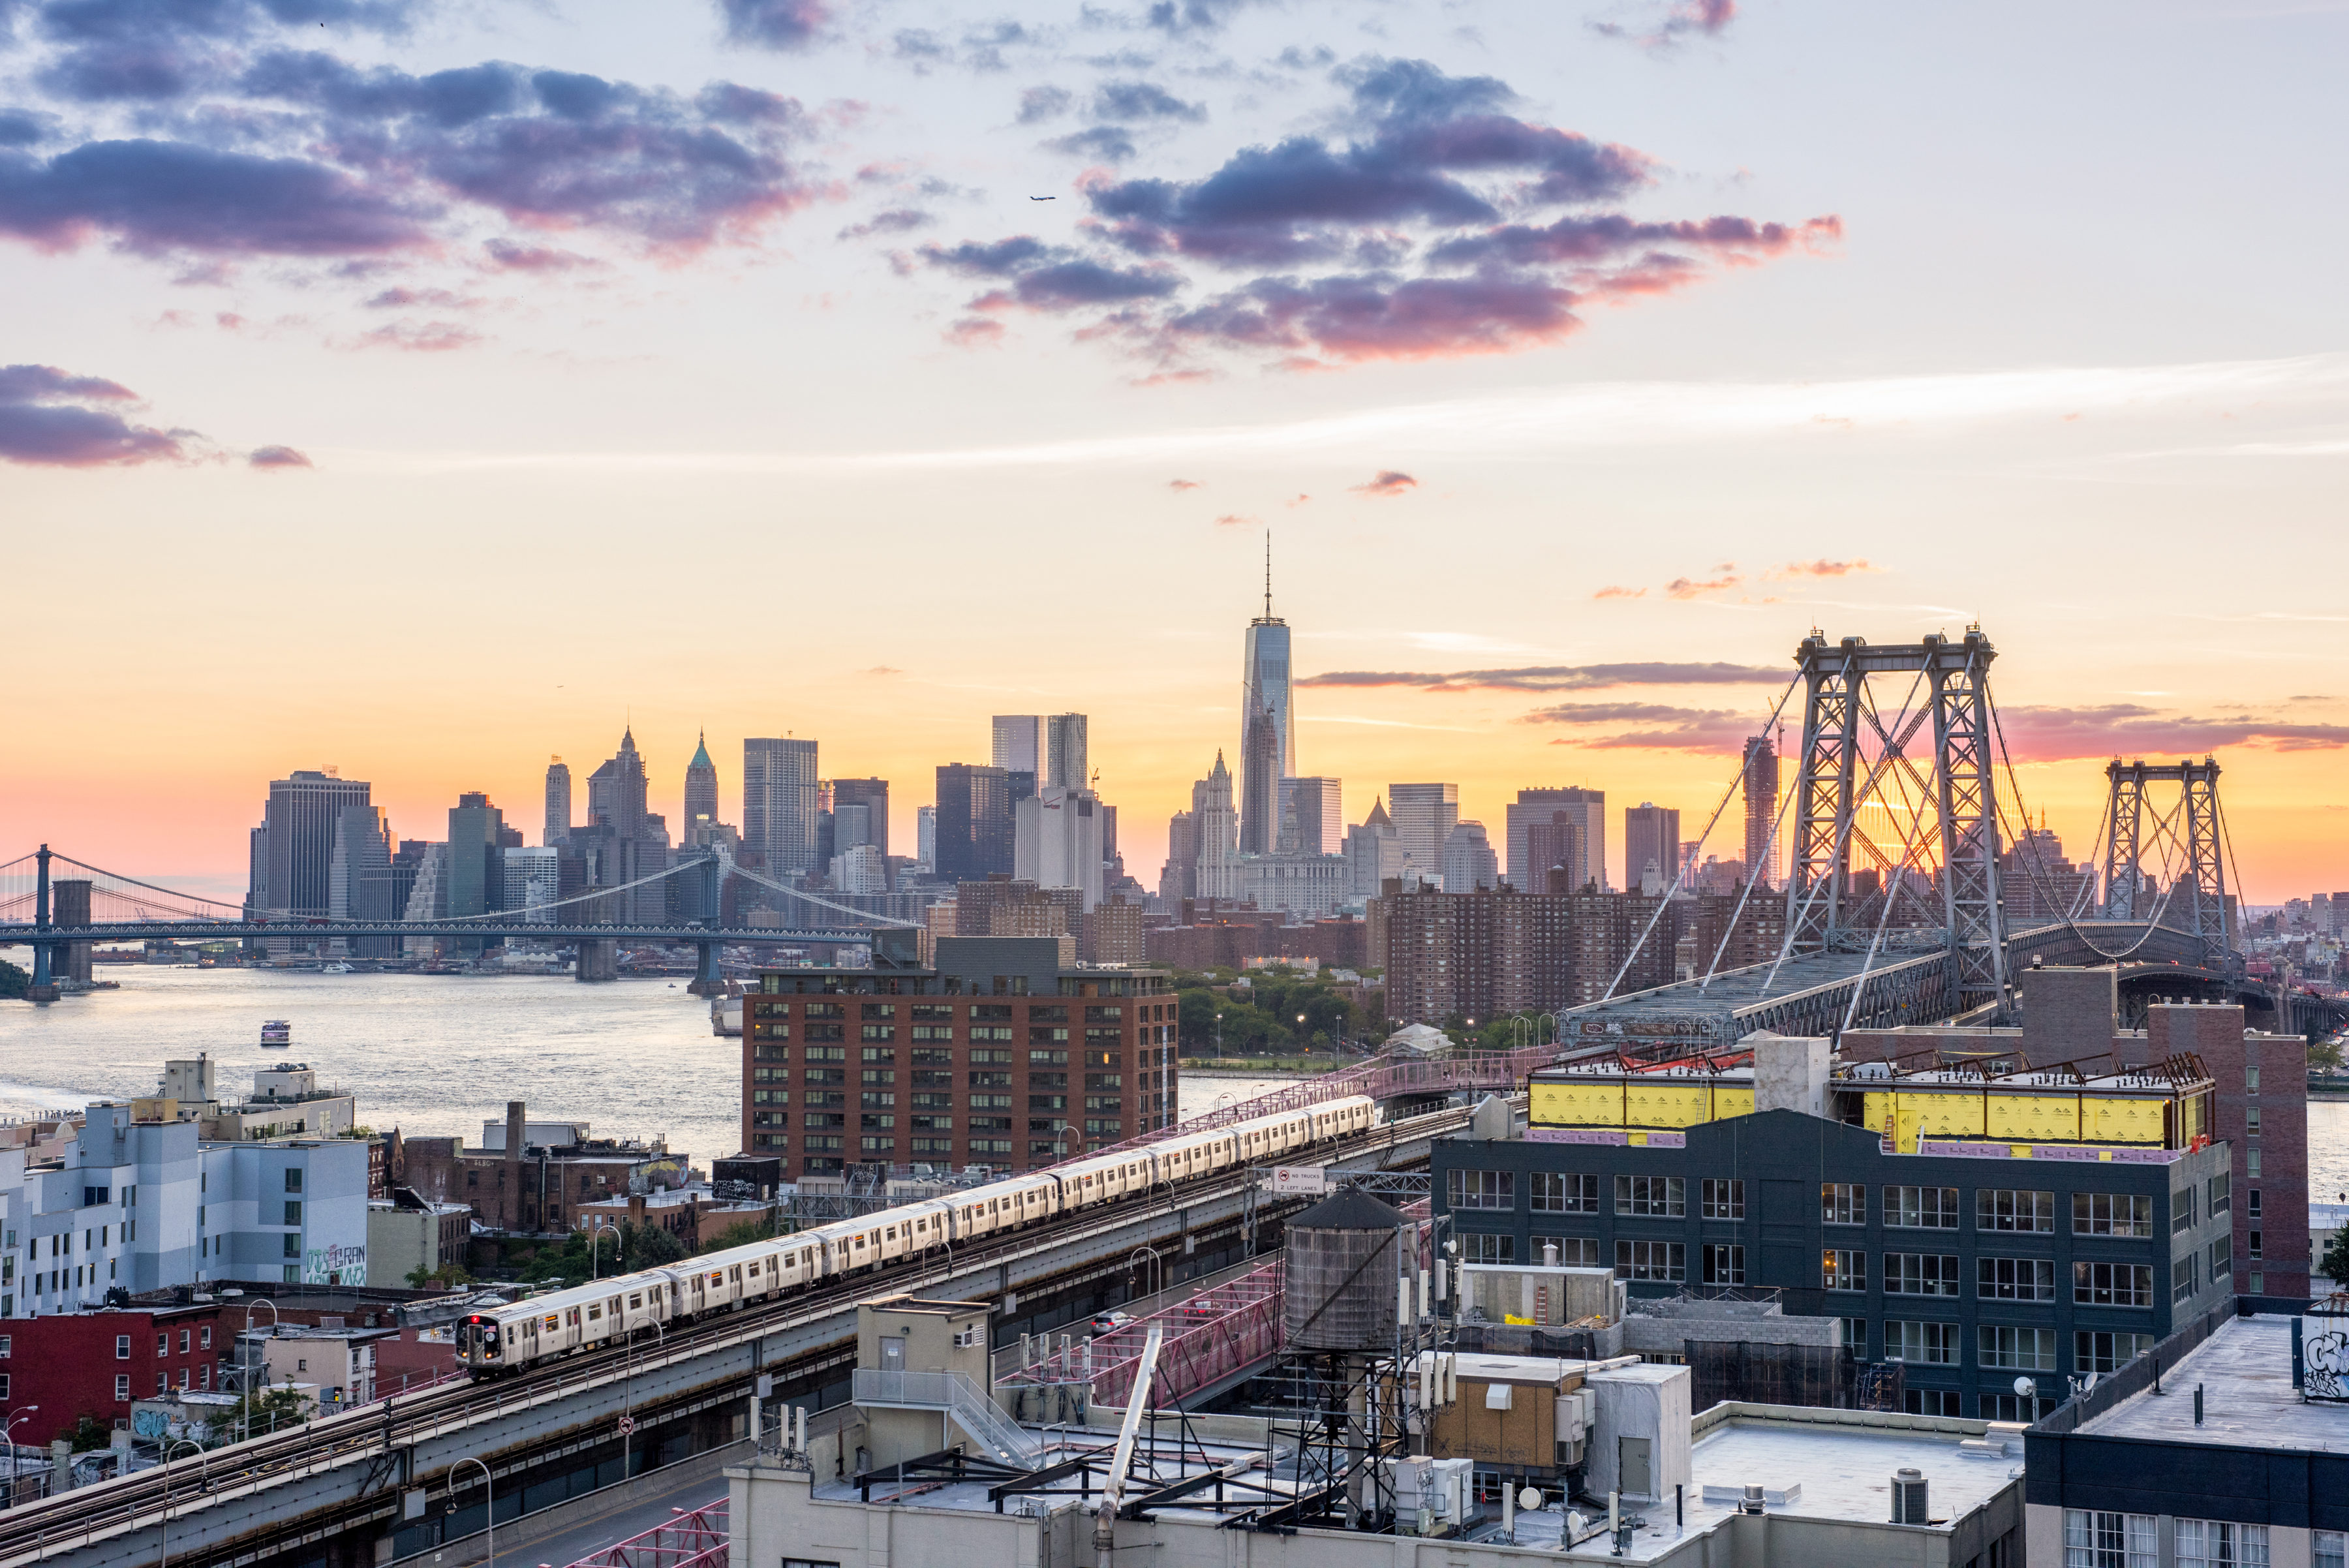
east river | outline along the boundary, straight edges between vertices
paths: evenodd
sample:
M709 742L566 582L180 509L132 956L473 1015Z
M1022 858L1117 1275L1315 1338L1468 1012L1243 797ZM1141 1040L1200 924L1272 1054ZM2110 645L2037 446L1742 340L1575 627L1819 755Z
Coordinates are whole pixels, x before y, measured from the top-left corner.
M355 1095L360 1125L412 1135L460 1135L478 1146L486 1119L502 1122L508 1099L524 1099L533 1120L586 1120L597 1136L662 1137L698 1165L737 1152L740 1142L740 1039L712 1034L708 1002L660 979L583 984L566 977L462 977L98 965L96 977L121 985L40 1006L0 1002L0 1116L80 1109L88 1101L154 1095L165 1060L211 1054L222 1096L249 1093L255 1068L303 1062L317 1071L319 1084ZM1184 1082L1178 1103L1185 1116L1277 1086L1277 1081L1216 1077ZM258 1046L264 1021L289 1020L293 1047L264 1051ZM29 952L0 953L29 968Z
M526 1100L533 1120L587 1120L598 1136L663 1136L701 1167L740 1147L740 1039L712 1034L707 1002L659 979L582 984L566 977L439 977L103 965L97 974L121 986L41 1006L0 1002L0 1116L21 1116L155 1093L164 1059L212 1055L223 1096L249 1091L254 1068L298 1061L316 1069L320 1084L355 1095L360 1124L415 1135L460 1135L478 1144L484 1120L502 1120L508 1099ZM2321 1200L2349 1190L2349 1100L2318 1100L2310 1103L2311 1195ZM1203 1076L1182 1083L1179 1106L1185 1116L1277 1086L1278 1081ZM292 1049L260 1050L261 1023L274 1018L291 1021ZM29 953L0 953L26 964Z

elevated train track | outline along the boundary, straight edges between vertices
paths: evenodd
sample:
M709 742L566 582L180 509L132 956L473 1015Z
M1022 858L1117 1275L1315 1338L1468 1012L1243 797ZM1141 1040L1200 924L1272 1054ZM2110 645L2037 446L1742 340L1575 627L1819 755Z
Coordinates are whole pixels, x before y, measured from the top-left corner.
M1105 1257L1118 1262L1136 1232L1162 1241L1239 1220L1249 1174L1226 1170L974 1246L811 1287L776 1303L741 1308L641 1341L585 1352L509 1376L409 1395L160 1467L0 1512L0 1568L42 1563L115 1568L157 1561L161 1533L171 1534L169 1560L186 1568L229 1568L295 1557L305 1543L327 1545L306 1559L354 1565L390 1560L374 1548L400 1524L402 1493L428 1487L438 1508L446 1485L434 1485L458 1458L478 1454L492 1466L538 1463L533 1455L566 1440L574 1449L608 1439L607 1420L624 1409L644 1409L657 1421L735 1403L762 1372L783 1382L837 1360L854 1334L854 1304L875 1294L937 1289L997 1295L1043 1285L1070 1272L1051 1261L1094 1248L1075 1268ZM1468 1109L1451 1106L1293 1154L1291 1161L1388 1168L1423 1162L1427 1141L1466 1125Z

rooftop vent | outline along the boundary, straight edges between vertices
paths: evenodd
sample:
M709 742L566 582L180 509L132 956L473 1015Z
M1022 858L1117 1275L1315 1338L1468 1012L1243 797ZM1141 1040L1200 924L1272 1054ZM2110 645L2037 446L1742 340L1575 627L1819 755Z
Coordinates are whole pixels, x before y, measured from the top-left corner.
M1749 1483L1744 1486L1739 1510L1742 1513L1758 1515L1765 1512L1765 1488L1760 1484Z
M1890 1485L1892 1504L1891 1523L1921 1525L1929 1523L1929 1486L1919 1469L1904 1468L1895 1472Z

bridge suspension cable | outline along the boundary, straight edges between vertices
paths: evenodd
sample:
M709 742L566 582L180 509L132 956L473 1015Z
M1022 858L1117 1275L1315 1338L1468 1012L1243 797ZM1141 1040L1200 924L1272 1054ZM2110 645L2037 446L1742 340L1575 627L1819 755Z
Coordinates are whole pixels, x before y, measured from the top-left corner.
M1692 852L1681 853L1677 845L1673 846L1678 870L1671 886L1651 916L1640 935L1614 976L1600 1001L1611 999L1652 934L1662 915L1686 882L1690 867L1702 850L1703 845L1744 780L1743 762L1708 818ZM1757 733L1767 736L1802 680L1798 674L1782 693Z

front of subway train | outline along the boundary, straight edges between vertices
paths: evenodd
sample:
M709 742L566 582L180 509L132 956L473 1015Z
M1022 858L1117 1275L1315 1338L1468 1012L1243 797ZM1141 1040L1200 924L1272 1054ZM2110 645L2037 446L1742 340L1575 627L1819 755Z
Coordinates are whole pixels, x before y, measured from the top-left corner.
M495 1318L483 1314L474 1314L458 1324L458 1358L460 1364L476 1372L497 1370L502 1364L501 1329Z

